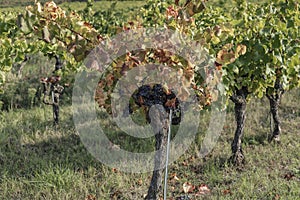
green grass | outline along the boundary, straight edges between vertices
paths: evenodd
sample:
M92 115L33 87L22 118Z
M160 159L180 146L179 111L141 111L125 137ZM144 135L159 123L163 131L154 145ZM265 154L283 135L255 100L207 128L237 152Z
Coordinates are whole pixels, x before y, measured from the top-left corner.
M130 8L136 8L140 7L145 4L145 1L118 1L116 5L116 9L119 10ZM33 5L34 3L34 1L29 1L25 4L18 4L8 7L4 5L0 6L0 11L15 11L20 12L24 11L24 7L28 5ZM71 2L67 3L63 3L58 5L65 9L71 8L69 9L73 10L77 10L75 11L83 10L86 6L86 2ZM95 2L94 3L93 10L95 11L104 10L109 8L113 1L97 1ZM53 1L56 2L58 1Z
M25 6L29 5L34 4L35 0L2 0L0 7L0 8L4 8L18 6ZM85 0L54 0L54 2L58 4L65 3L72 3L81 2L85 3L87 1ZM111 2L113 1L109 1L95 0L95 3L107 2ZM52 0L39 0L39 2L43 3L51 1ZM121 2L125 2L124 1L116 0L117 1L123 3ZM131 0L132 3L135 0ZM125 1L126 2L126 0Z
M28 110L18 110L0 113L0 199L94 199L141 199L146 192L150 182L151 173L133 174L120 172L103 165L88 153L75 130L71 113L71 106L62 107L61 114L61 123L58 128L52 127L51 107L47 106ZM300 117L299 102L300 90L285 94L280 110L282 118L282 140L280 144L267 143L267 137L269 133L268 103L265 99L261 100L252 100L248 107L247 114L247 120L243 145L247 161L245 166L241 168L232 167L226 161L230 154L230 146L235 126L234 117L232 111L232 105L229 106L226 124L216 146L210 154L203 159L197 158L197 151L200 147L203 134L200 127L199 134L195 142L183 156L170 166L170 175L175 173L179 180L170 178L168 184L168 198L183 196L182 185L187 181L194 185L207 184L212 193L200 197L203 199L276 199L276 198L293 200L300 197L300 181L299 154L300 149L299 124ZM127 148L135 141L127 137L119 138L112 138L119 131L114 129L109 134L113 141L120 142L121 148ZM144 150L154 149L151 142L146 146L140 147ZM196 190L188 195L193 199L201 199L195 196ZM200 123L203 128L207 120L202 119ZM145 145L142 142L134 145ZM109 125L104 119L103 124ZM292 175L290 181L288 175Z
M34 4L34 0L22 0L20 3L20 0L4 0L4 1L0 6L0 11L23 11L25 6L32 5ZM84 9L86 5L85 1L80 2L75 0L70 0L73 2L68 1L70 2L64 2L64 0L54 0L54 3L55 2L65 9L68 8L78 11ZM136 0L138 1L130 0L126 1L122 1L118 0L117 3L116 8L117 10L131 8L138 8L142 6L146 3L146 1ZM217 0L212 0L207 2L207 5L215 6L219 6L226 9L235 5L237 4L233 1ZM97 11L109 8L113 1L95 1L93 10ZM249 0L249 2L258 3L268 2L269 0L258 1L254 0ZM41 0L42 3L49 1L47 0ZM60 3L63 2L65 3Z
M115 8L116 10L120 10L130 8L140 7L145 4L145 1L118 1ZM68 8L68 7L72 10L81 10L85 8L86 4L85 2L75 2L71 3L64 3L60 5L64 8ZM109 9L111 4L112 4L112 1L96 1L98 2L94 2L93 10L96 11L102 10Z

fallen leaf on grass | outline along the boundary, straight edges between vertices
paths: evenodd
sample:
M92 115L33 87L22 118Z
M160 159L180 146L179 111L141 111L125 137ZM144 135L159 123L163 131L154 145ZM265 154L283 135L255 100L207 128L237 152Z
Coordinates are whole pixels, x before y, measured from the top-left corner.
M206 184L201 184L198 188L198 193L196 194L202 195L211 193L210 192L210 190Z
M180 179L178 178L176 173L172 173L170 177L171 181L172 180L178 181Z
M85 200L96 200L96 197L93 195L90 194L86 196L88 197L85 198Z
M230 194L231 195L232 194L231 190L227 189L222 191L223 195L227 195Z
M190 193L194 191L195 187L194 185L193 185L189 182L185 182L183 185L183 189L184 193Z

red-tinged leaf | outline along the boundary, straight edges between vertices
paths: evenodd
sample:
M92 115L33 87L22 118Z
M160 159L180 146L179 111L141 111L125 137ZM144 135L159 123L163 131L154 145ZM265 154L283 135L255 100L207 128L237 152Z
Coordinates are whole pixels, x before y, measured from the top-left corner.
M92 29L93 28L91 24L87 22L84 22L83 25L84 26L90 29Z
M167 19L174 18L176 19L178 15L178 10L173 7L174 6L169 6L166 11L166 15Z
M176 98L171 99L169 101L169 98L165 104L166 107L175 108L176 106Z
M230 189L227 189L222 191L223 195L227 195L230 194L231 196L232 193Z
M215 65L217 70L221 70L222 68L222 64L219 64L219 63L215 61Z
M113 85L114 80L114 76L112 74L108 74L106 77L106 80L107 84L109 87Z
M183 189L184 193L190 193L194 191L195 190L195 186L193 185L189 182L185 182L183 185Z
M142 96L139 96L139 97L138 101L140 105L143 105L144 104L144 100Z

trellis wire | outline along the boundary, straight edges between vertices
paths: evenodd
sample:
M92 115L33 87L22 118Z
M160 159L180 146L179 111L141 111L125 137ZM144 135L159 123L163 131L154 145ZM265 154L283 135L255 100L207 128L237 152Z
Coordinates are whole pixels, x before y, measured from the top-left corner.
M169 120L169 126L167 142L166 157L166 165L165 169L164 186L164 200L168 199L167 198L167 184L168 172L168 168L169 154L170 148L169 150L171 133L172 115L172 109L170 109Z

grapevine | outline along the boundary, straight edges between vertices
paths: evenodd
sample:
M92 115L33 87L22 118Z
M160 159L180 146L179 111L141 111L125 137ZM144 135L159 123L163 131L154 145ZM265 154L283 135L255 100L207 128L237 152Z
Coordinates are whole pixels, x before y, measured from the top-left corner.
M85 10L78 12L63 9L52 1L44 4L37 2L33 5L27 7L24 13L13 13L9 12L0 14L0 89L5 80L5 73L11 70L13 64L26 62L27 55L42 52L45 56L61 58L64 62L65 67L61 67L63 63L58 63L52 78L41 79L46 89L48 83L52 83L52 90L56 92L57 97L53 105L58 105L58 99L62 89L55 88L61 76L69 71L77 72L82 71L100 71L104 73L98 83L94 97L99 106L106 109L108 113L112 114L111 103L112 97L120 94L114 94L114 88L120 79L134 68L151 64L157 64L169 67L176 72L171 77L172 81L168 84L142 84L141 77L135 77L139 82L138 88L131 97L130 112L134 112L138 109L142 109L149 123L152 122L149 115L150 107L159 103L166 112L177 110L171 122L179 125L184 114L181 110L183 101L189 96L189 89L193 89L197 96L199 110L206 109L223 94L234 103L237 126L232 144L232 161L237 164L243 163L245 158L242 148L242 139L246 118L246 107L251 98L256 97L261 98L265 96L269 99L271 112L274 122L274 128L270 140L279 141L279 136L281 132L278 108L282 95L287 91L300 86L300 60L299 35L300 27L299 4L296 0L286 1L277 0L259 5L243 0L235 0L236 4L228 10L215 8L206 1L166 1L150 0L134 15L125 17L114 10L114 3L108 11L93 11L93 0L88 0ZM109 43L114 34L122 32L128 33L138 33L142 29L163 27L181 33L202 46L204 51L214 58L214 64L203 67L191 62L187 59L195 55L178 56L169 49L159 48L145 48L141 46L139 51L127 52L126 48L131 44L112 44L108 52L99 52L109 60L111 54L118 52L125 52L122 56L115 59L104 68L98 63L84 63L85 58L92 53L95 48ZM161 178L161 170L154 170L147 198L156 198ZM166 130L160 130L156 140L156 149L163 148L166 140ZM157 126L163 122L168 124L167 117L158 112L155 120ZM174 92L173 83L182 83L178 95ZM145 37L140 34L139 43L145 42ZM58 122L58 108L55 107L57 115L54 122ZM153 68L160 73L165 73L157 68ZM222 81L225 87L218 87ZM89 70L84 65L92 66ZM47 92L45 88L45 98Z

